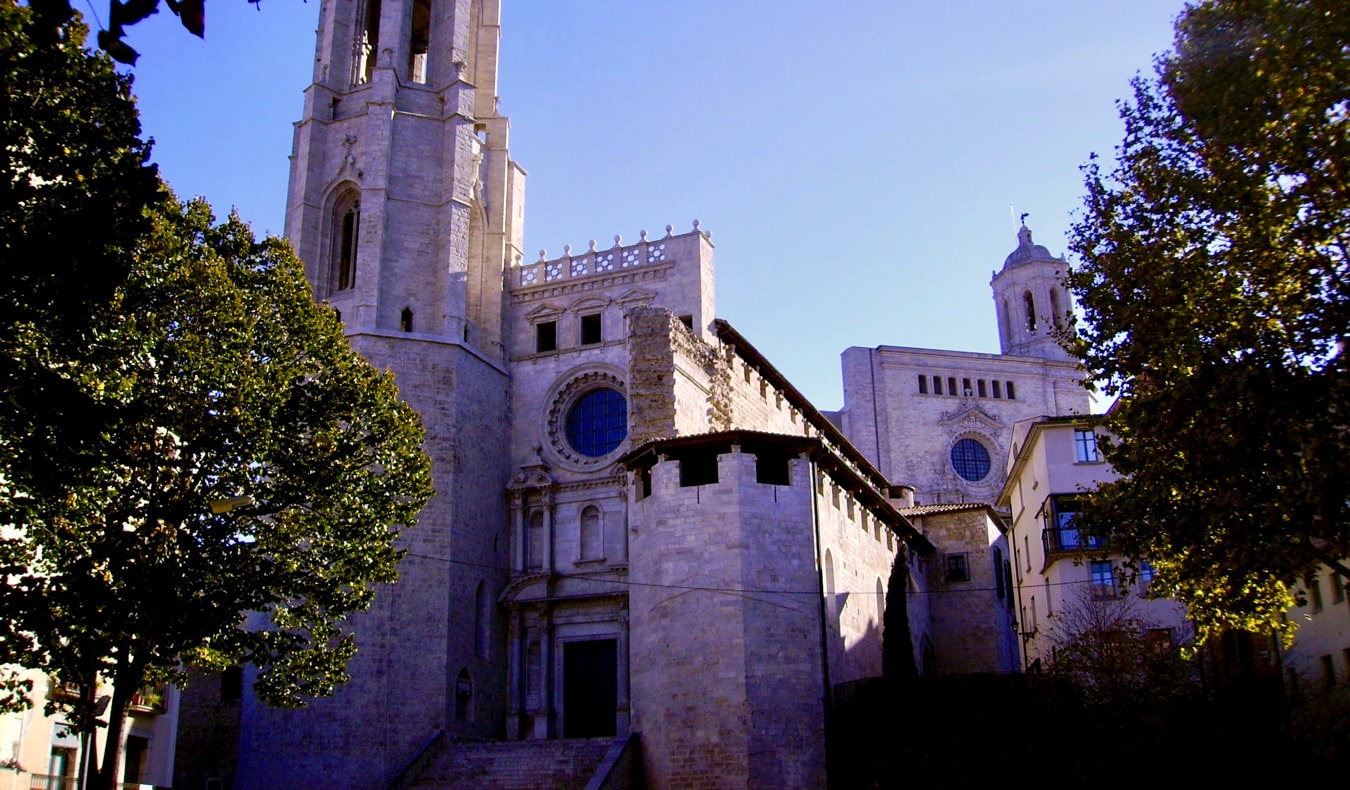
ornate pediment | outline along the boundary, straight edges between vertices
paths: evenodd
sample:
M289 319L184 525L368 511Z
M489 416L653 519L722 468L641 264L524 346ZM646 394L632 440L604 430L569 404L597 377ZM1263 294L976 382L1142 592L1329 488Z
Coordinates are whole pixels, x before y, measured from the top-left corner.
M939 420L939 424L946 427L957 426L968 429L981 428L988 432L1002 432L1005 427L1004 421L998 417L986 411L978 405L968 405L950 412L944 412Z
M538 456L541 448L535 447L536 459L534 463L522 465L519 472L514 476L508 486L508 490L515 491L551 487L555 484L555 480L550 473L550 467Z
M655 299L657 295L655 292L645 289L639 288L634 288L619 296L616 300L621 306L627 307L651 304Z
M553 319L562 315L565 309L549 303L545 303L538 306L526 313L526 319L531 322Z

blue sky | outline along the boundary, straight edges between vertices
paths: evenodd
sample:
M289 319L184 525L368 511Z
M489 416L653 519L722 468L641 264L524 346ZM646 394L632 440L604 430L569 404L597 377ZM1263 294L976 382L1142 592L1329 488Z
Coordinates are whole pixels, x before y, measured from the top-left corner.
M1108 157L1123 136L1115 102L1129 95L1129 80L1169 46L1182 0L926 0L845 0L835 3L782 0L504 0L499 90L502 112L511 118L511 155L527 170L525 260L623 236L626 243L671 224L682 233L696 217L716 244L718 310L823 411L842 407L838 354L850 346L894 345L997 352L998 343L988 279L1015 245L1016 213L1026 212L1036 240L1058 255L1083 193L1080 165L1094 152ZM320 0L266 0L257 8L241 0L211 0L205 41L189 36L166 11L131 30L127 40L143 54L135 72L145 134L156 139L155 156L163 175L181 196L204 195L222 215L233 207L260 232L281 232L292 133L310 75Z

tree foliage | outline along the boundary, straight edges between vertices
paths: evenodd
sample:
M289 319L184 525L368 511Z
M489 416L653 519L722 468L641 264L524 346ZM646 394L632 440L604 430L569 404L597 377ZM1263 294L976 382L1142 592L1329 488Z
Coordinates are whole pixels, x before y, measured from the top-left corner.
M140 22L159 11L160 0L108 0L108 26L98 32L96 39L98 46L119 62L133 66L140 54L123 40L127 28ZM29 0L29 5L34 12L35 24L34 37L38 44L51 45L61 41L68 25L75 18L75 10L70 0ZM165 6L178 18L185 29L198 37L205 37L205 0L164 0ZM258 5L262 0L247 0Z
M907 686L918 676L908 612L909 570L908 566L909 548L896 553L890 573L885 597L883 639L883 676L895 686Z
M1159 574L1155 586L1189 605L1202 639L1229 627L1282 630L1294 583L1319 562L1335 563L1350 553L1350 386L1345 346L1350 326L1350 41L1350 6L1329 0L1216 0L1193 3L1179 16L1174 51L1156 59L1154 79L1136 78L1133 99L1120 105L1126 133L1110 173L1095 161L1087 166L1085 209L1072 231L1071 246L1082 262L1067 276L1086 320L1069 344L1099 386L1118 398L1106 421L1115 438L1104 451L1122 478L1096 492L1086 516L1129 554L1149 557Z
M1162 636L1159 625L1148 621L1137 598L1127 596L1098 601L1085 586L1078 597L1070 597L1055 615L1048 632L1055 645L1054 656L1048 667L1049 673L1069 681L1080 690L1086 702L1093 705L1129 706L1134 705L1154 706L1166 700L1193 697L1199 688L1197 665L1183 656L1182 649L1188 641L1189 634L1168 633L1168 639L1150 640L1151 632Z
M0 663L48 672L85 690L70 716L77 727L92 728L98 679L113 683L109 741L116 744L131 695L145 684L179 676L185 663L216 669L247 662L261 669L254 690L271 705L294 706L333 692L355 647L344 620L370 604L375 584L395 580L400 527L410 527L431 492L418 415L399 401L391 375L376 371L349 348L333 313L313 303L299 263L284 241L258 240L237 217L217 225L204 202L181 205L156 183L126 84L103 57L84 52L80 28L69 28L58 47L33 45L30 12L7 1L0 8L0 56L9 76L3 94L4 192L0 194L0 247L5 255L0 295L0 613ZM109 752L99 778L110 787L116 751Z

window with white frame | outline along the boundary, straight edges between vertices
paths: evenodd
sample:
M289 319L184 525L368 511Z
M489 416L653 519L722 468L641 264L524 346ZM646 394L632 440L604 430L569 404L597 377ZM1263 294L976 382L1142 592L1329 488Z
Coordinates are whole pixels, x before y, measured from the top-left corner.
M1091 593L1093 600L1107 600L1116 598L1117 594L1114 570L1110 561L1091 561L1090 566L1090 573Z
M1101 459L1098 450L1096 433L1091 429L1074 429L1076 461L1080 463L1098 463Z

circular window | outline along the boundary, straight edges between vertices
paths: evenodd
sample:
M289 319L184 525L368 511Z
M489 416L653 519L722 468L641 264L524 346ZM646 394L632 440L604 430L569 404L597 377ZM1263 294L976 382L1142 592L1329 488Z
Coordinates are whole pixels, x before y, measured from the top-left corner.
M991 460L988 450L977 440L969 438L962 438L953 445L950 454L952 465L956 472L964 479L971 482L977 482L984 479L989 473L991 466Z
M574 402L567 414L565 424L567 442L575 451L585 456L596 458L604 456L615 450L626 437L627 429L627 406L625 397L616 390L608 388L594 389L583 395Z

